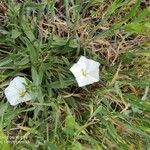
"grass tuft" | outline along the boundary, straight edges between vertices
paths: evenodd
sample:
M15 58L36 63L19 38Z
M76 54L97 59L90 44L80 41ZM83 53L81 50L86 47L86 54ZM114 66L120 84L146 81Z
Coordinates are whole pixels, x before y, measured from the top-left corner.
M4 150L14 149L17 150L37 149L60 150L128 150L149 150L150 146L150 82L150 14L150 6L148 1L134 0L114 0L110 1L106 0L41 0L1 0L0 5L0 147ZM100 62L100 81L94 84L83 88L79 88L72 74L69 70L72 65L77 61L80 55L84 55L91 59ZM9 105L4 95L4 90L10 82L15 76L22 76L27 78L29 84L28 88L32 93L32 101L13 107Z

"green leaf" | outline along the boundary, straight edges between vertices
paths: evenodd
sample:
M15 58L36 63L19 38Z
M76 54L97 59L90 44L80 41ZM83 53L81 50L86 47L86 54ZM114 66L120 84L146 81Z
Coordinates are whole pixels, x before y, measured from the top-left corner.
M130 32L137 33L142 33L146 30L145 29L144 25L138 22L133 22L133 23L126 25L125 28L127 30Z
M67 79L63 79L63 81L56 81L50 83L48 87L52 89L59 89L66 88L71 85L73 85L74 81L75 83L74 79L69 78ZM63 85L62 83L63 82Z
M10 150L10 147L8 143L6 135L1 131L0 132L0 149L3 150Z
M36 47L34 47L32 43L26 38L25 39L25 40L27 47L30 57L30 60L33 65L36 65L38 61L39 51Z
M21 35L21 34L22 33L17 30L12 30L12 34L11 38L14 39L15 39Z
M72 148L70 149L75 150L84 150L84 149L80 143L79 142L75 142Z
M67 135L69 135L73 136L74 134L74 132L76 128L76 124L75 119L72 115L68 115L65 120L65 129L64 130Z

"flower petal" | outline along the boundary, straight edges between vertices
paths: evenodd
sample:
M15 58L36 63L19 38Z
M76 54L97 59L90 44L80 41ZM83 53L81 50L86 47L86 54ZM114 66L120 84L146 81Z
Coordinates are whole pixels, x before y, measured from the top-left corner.
M25 85L23 85L27 83L26 82L24 78L22 77L17 76L17 77L14 78L10 83L10 85L14 86L16 89L25 91Z
M80 77L81 75L81 70L82 70L79 64L75 63L77 64L74 64L70 69L70 70L74 75L76 77Z
M92 71L94 72L90 71L88 75L92 78L94 78L95 82L98 82L99 80L99 68L96 69Z
M29 93L25 93L25 94L23 97L20 95L23 91L23 93L26 92L26 88L24 84L26 84L26 82L24 78L22 77L16 77L10 82L9 86L5 89L5 92L4 90L7 99L10 104L10 105L14 106L20 103L31 100L31 95L30 97Z
M74 75L78 83L79 87L80 87L91 84L95 82L98 82L99 80L99 69L100 63L90 59L85 58L87 57L81 56L77 63L73 65L70 69L70 70Z
M14 106L18 104L19 94L18 95L18 90L12 86L8 86L5 90L4 92L7 99L10 104L10 105Z
M31 99L31 97L29 93L26 93L22 98L21 96L20 101L23 102L30 101Z
M83 76L76 78L77 82L79 87L81 87L91 84L95 82L98 82L100 80L98 79L97 79L88 75L85 77Z
M90 59L88 59L87 70L89 73L92 72L100 71L99 70L100 63Z
M77 63L80 67L81 69L86 70L88 64L88 60L85 56L81 56Z

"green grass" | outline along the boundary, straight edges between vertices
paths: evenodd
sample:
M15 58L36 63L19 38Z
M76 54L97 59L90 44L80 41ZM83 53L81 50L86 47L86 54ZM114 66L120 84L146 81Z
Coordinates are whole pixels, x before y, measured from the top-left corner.
M40 3L30 0L1 0L0 5L0 146L2 150L37 150L118 150L150 150L150 89L150 9L149 2L145 0L63 0L56 3L55 0L44 0ZM98 83L81 88L79 88L72 74L69 70L72 65L77 61L80 55L84 55L91 59L100 62L100 80ZM29 81L29 88L32 93L33 101L14 107L10 106L4 95L4 90L10 82L16 76L25 76Z

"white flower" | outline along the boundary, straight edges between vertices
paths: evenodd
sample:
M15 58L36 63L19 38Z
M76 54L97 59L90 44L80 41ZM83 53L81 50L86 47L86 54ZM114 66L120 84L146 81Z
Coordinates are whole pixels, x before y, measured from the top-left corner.
M87 57L81 56L77 63L74 64L70 69L70 70L74 75L78 83L79 87L80 87L91 84L95 82L98 82L99 80L99 69L100 63L96 62L96 61L89 59L85 58Z
M10 83L8 87L5 90L5 95L7 99L10 104L10 105L14 106L20 103L25 102L31 100L31 96L29 94L26 90L26 86L27 84L24 78L22 77L15 77Z

